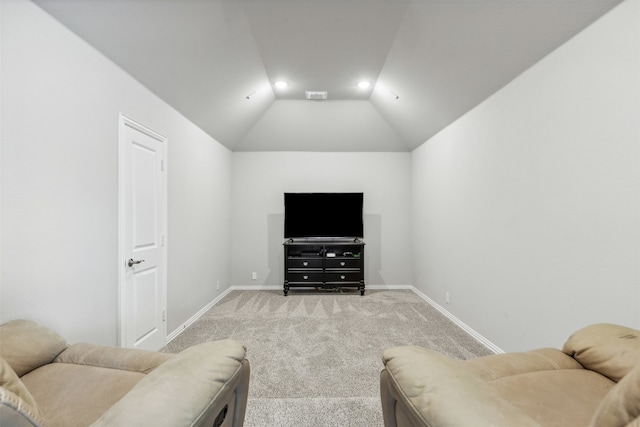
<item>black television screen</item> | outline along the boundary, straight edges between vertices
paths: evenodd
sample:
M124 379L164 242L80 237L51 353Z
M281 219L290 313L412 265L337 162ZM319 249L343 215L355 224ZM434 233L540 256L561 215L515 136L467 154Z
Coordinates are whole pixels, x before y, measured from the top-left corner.
M363 237L363 193L284 193L285 214L284 223L284 238L300 238L304 237L317 238Z

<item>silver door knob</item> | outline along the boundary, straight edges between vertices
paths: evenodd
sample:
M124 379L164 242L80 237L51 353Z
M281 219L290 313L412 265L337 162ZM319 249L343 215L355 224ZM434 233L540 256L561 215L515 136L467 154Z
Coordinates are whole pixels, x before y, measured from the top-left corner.
M137 260L129 259L127 263L129 267L131 267L136 264L139 264L145 261L146 260Z

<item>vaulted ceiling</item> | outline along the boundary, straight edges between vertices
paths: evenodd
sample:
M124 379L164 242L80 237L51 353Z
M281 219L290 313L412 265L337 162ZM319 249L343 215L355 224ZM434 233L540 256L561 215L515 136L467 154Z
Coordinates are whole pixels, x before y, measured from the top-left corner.
M34 0L36 3L225 146L234 151L410 151L433 136L615 6L621 0ZM328 91L328 100L306 100L304 91ZM273 85L276 80L288 81L289 87L280 90ZM369 89L360 89L355 85L364 80L373 83Z

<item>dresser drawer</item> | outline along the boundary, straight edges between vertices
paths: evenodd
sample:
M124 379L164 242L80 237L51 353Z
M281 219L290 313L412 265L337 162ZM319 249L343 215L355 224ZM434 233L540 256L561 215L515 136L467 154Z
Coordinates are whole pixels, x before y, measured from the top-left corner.
M362 279L362 275L358 272L343 272L337 273L327 272L325 275L325 282L328 283L351 282L358 282Z
M325 275L321 272L289 272L287 275L287 281L295 283L303 283L307 282L312 283L322 283Z
M349 258L345 259L345 258L334 259L328 258L326 261L326 268L337 269L347 269L354 268L359 269L361 266L361 260L354 258Z
M287 268L290 269L294 268L298 269L311 268L322 268L322 258L288 258L287 263Z

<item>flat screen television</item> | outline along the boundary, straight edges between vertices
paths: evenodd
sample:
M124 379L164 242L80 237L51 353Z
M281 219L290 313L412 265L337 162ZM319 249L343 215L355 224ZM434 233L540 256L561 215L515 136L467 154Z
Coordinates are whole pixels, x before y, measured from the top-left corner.
M285 213L284 222L284 238L363 238L363 193L284 193L284 200Z

